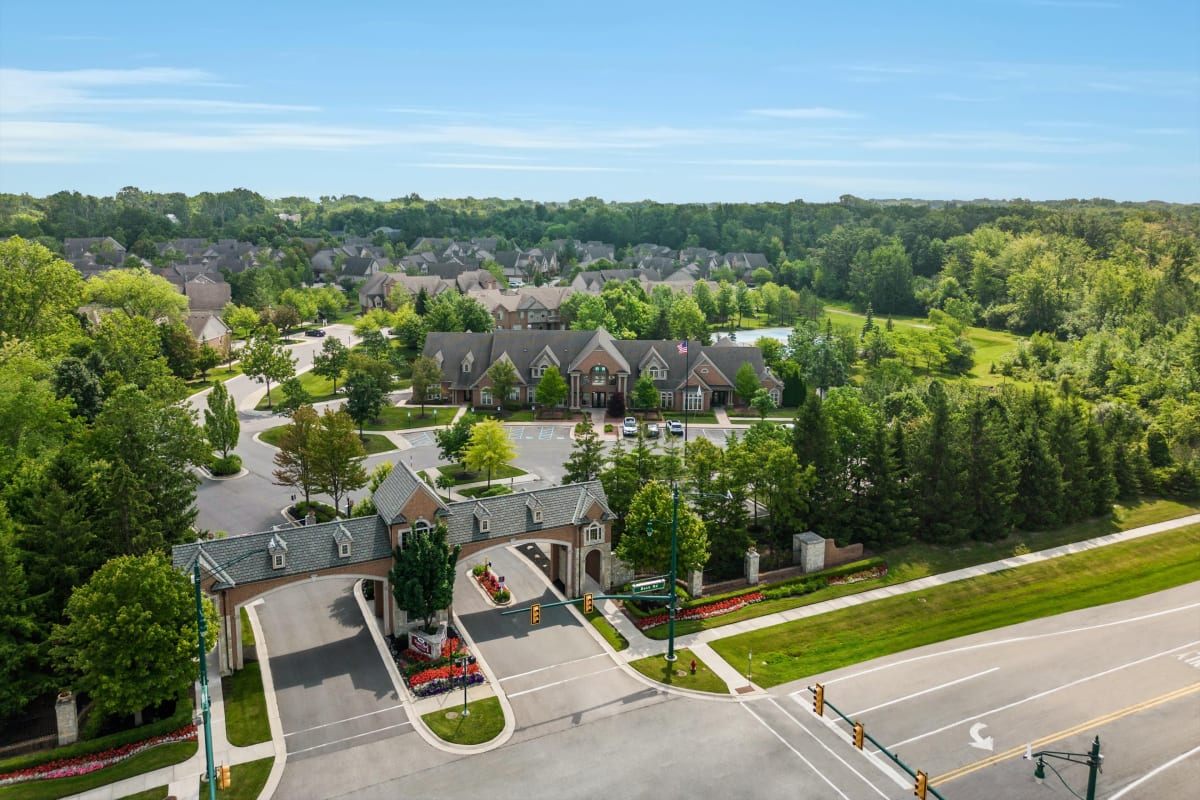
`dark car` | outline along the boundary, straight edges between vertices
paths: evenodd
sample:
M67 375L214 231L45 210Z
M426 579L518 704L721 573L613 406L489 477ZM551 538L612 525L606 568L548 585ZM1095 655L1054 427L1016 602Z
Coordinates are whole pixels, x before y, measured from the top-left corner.
M326 331L317 327L316 329L310 329L305 332L306 336L313 337L326 337Z
M672 419L667 421L667 430L671 435L682 436L684 432L684 428L681 421Z

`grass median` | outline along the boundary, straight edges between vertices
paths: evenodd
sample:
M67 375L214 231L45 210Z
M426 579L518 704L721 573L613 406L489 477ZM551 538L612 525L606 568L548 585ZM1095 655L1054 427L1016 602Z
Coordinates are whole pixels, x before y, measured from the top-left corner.
M1139 597L1200 579L1200 524L1180 529L878 601L713 642L711 646L732 665L742 664L748 652L754 652L754 679L765 688L914 648L1039 618Z
M504 715L498 699L491 697L469 703L467 707L470 716L464 717L460 715L461 706L448 710L439 710L423 715L422 719L434 734L445 741L462 745L472 745L490 741L500 734L504 726Z
M216 796L219 800L255 800L261 793L267 781L274 763L274 756L240 764L236 764L231 767L231 780L229 789L217 789ZM200 797L208 797L207 787L204 781L199 781Z
M630 666L651 679L678 688L721 694L729 694L729 689L724 680L715 674L705 663L687 648L676 651L677 661L668 663L663 655L652 656L630 662ZM692 660L696 665L696 672L692 673L690 667Z
M231 744L242 747L270 740L271 734L259 662L246 662L242 669L222 679L227 736Z

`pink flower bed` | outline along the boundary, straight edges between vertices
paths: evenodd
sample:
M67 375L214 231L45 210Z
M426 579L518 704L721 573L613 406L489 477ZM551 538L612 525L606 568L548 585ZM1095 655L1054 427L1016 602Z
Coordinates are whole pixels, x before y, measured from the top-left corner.
M678 609L675 620L694 620L710 618L733 612L753 603L761 602L764 598L761 592L753 592L746 594L684 609ZM660 612L634 621L637 627L643 630L667 623L669 619L668 612Z
M441 648L440 657L444 659L452 657L460 649L461 645L460 639L453 637L449 637L443 643ZM427 662L434 660L417 651L411 649L407 651L407 657L416 661Z
M197 731L195 725L189 725L177 731L140 742L127 744L107 751L51 761L28 769L0 774L0 786L10 785L27 781L83 775L123 761L133 756L159 745L197 739Z
M500 592L508 592L489 569L474 577L487 592L490 597L496 602L507 602L507 596L500 598Z

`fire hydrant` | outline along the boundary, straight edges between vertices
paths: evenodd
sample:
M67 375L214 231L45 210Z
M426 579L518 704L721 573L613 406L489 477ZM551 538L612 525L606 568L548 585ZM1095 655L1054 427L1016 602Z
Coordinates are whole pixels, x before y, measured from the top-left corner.
M692 659L690 663L690 671L693 676L696 672L696 663L695 659Z

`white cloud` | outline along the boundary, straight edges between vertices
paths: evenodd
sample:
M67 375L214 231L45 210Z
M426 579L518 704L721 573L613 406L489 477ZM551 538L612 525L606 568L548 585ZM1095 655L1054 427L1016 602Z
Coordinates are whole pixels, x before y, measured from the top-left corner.
M1060 137L1028 136L1006 132L969 132L965 133L935 133L900 136L885 136L860 142L862 147L870 149L897 150L988 150L1000 152L1023 152L1089 155L1114 153L1128 150L1129 146L1118 142L1094 141L1076 138Z
M630 172L630 169L613 167L570 165L543 165L519 163L456 162L432 162L430 163L405 163L398 166L418 168L437 169L502 171L531 172L573 172L577 173L616 172Z
M750 109L750 114L774 118L793 119L842 119L859 118L859 114L843 110L823 107L809 107L807 108L782 108Z
M969 162L872 160L820 159L779 159L728 159L708 161L695 161L682 163L718 165L783 168L830 169L943 169L958 170L979 169L999 171L1020 172L1035 171L1048 169L1049 165L1034 162L1012 161L991 161Z

